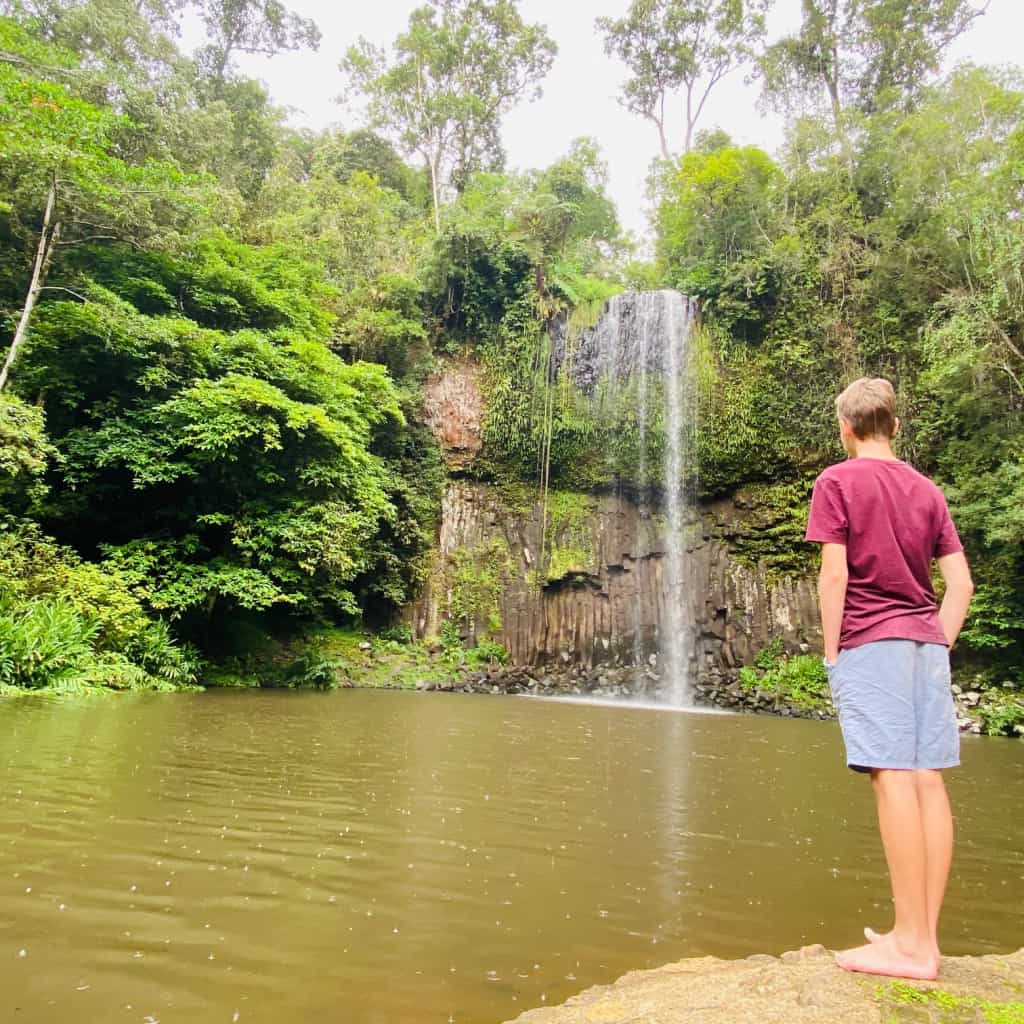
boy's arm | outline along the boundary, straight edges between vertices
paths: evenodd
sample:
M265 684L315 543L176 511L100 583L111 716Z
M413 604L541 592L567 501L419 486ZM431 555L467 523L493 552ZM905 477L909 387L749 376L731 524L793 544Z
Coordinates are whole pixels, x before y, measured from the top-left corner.
M939 612L939 619L944 633L951 648L955 643L964 623L974 587L967 561L961 550L938 558L937 563L941 574L945 582L945 591Z
M823 543L818 587L824 646L824 655L829 664L835 663L838 657L841 626L848 576L846 545L837 543Z

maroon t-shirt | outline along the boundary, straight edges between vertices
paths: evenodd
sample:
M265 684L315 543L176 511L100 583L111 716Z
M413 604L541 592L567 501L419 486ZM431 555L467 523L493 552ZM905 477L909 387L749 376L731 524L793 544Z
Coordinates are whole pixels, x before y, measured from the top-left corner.
M840 648L851 648L882 639L903 639L948 644L938 619L937 603L931 579L931 560L963 549L940 488L903 461L861 457L828 467L815 481L805 539L809 541L845 544L849 574L841 629Z

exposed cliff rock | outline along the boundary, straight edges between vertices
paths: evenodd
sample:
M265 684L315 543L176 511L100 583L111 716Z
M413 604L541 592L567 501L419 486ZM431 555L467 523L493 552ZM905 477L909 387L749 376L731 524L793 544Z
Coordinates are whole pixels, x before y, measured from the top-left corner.
M450 471L466 470L480 452L482 445L482 427L484 404L480 384L481 370L478 363L468 358L444 363L427 381L424 399L424 419L439 441Z
M1024 1022L1024 1003L1020 1002L1024 981L1024 950L1005 956L944 958L938 983L907 983L850 974L839 969L823 946L815 946L774 957L760 954L737 962L708 957L684 960L654 970L629 973L611 985L593 987L558 1006L527 1011L508 1024L737 1024L748 1021L760 1024L952 1024L956 1022Z
M584 667L631 665L657 670L656 643L667 597L664 569L664 521L624 495L549 495L546 505L533 493L510 495L488 485L452 480L446 493L435 570L409 616L417 637L437 636L445 619L457 621L468 638L489 633L506 646L516 666L577 665ZM686 552L689 579L681 599L688 603L687 619L695 624L693 651L698 677L707 680L730 675L776 637L789 651L819 640L814 582L808 578L773 580L764 568L733 559L725 535L740 529L748 512L726 501L705 507L687 527Z

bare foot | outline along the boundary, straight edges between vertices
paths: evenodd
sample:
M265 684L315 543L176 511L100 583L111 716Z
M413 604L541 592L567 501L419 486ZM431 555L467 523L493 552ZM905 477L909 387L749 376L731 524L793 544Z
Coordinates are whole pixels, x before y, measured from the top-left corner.
M836 960L839 966L848 971L919 980L935 980L939 970L939 957L931 951L925 954L909 953L898 947L891 935L879 936L865 945L836 953Z
M868 926L863 929L865 937L869 943L874 944L885 942L891 939L892 932L880 933ZM941 954L938 945L934 944L932 953L937 962L941 959Z

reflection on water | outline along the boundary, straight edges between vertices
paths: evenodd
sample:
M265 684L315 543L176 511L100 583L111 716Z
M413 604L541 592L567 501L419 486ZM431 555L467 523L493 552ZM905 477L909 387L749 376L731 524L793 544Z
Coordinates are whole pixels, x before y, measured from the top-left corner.
M135 696L67 704L12 700L0 708L0 1018L28 1024L134 1022L285 1022L317 1020L373 1024L496 1022L626 972L690 955L739 956L820 941L832 946L856 942L862 923L886 924L887 890L867 784L844 769L835 725L736 715L697 715L513 698L345 691L327 696L273 693ZM1011 741L966 741L963 770L950 775L960 837L942 936L948 953L1006 951L1024 935L1024 837L1014 826L1024 795L1024 751Z
M602 707L623 708L681 714L702 715L729 715L735 713L725 709L706 706L682 705L673 705L641 698L607 698L581 695L543 696L528 694L517 694L522 699Z

